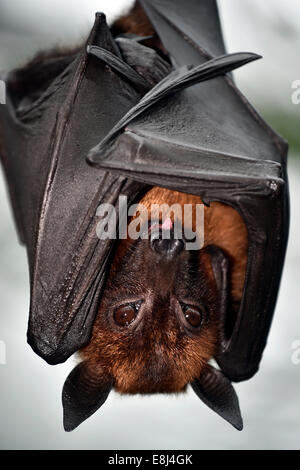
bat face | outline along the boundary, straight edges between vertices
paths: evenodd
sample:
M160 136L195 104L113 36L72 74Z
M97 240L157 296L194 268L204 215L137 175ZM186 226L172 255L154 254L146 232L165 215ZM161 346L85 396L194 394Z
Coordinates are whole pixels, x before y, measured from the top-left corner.
M128 240L121 242L117 250L94 327L91 343L83 352L84 358L102 365L108 374L112 376L116 390L122 393L133 393L178 392L183 390L188 383L200 374L202 368L214 353L217 339L217 310L218 300L210 262L210 255L205 251L186 251L184 239L165 239L153 237L153 228L149 227L149 239ZM163 235L163 229L159 228L159 235Z
M190 383L198 396L209 406L240 430L242 425L237 399L229 380L246 380L256 372L265 343L276 298L287 239L288 199L285 171L286 144L266 126L233 84L227 72L259 57L248 53L225 55L215 1L188 2L178 0L169 19L167 2L140 0L127 19L123 17L109 32L104 15L98 14L84 50L41 57L10 77L13 107L0 109L1 152L20 234L27 246L32 277L32 297L28 339L34 350L52 364L61 362L87 343L92 328L90 343L79 353L83 360L70 374L64 385L63 396L65 430L72 430L91 415L103 404L112 388L121 393L179 393ZM164 216L149 224L142 222L147 238L129 238L118 242L112 259L107 256L111 246L89 237L94 226L90 216L100 201L116 200L123 190L130 196L136 195L140 184L150 186L158 184L203 195L211 207L205 207L204 244L199 250L189 250L186 236L175 237L176 216ZM140 201L149 211L152 204L161 203L184 205L202 203L199 197L154 187ZM215 356L221 370L213 369L207 362ZM102 171L94 172L83 160L88 151L88 162ZM66 249L65 234L74 236ZM58 257L64 261L61 270L57 272ZM170 239L163 239L166 230L171 230ZM108 278L102 291L103 272ZM26 150L29 158L21 158ZM116 36L131 33L127 38Z

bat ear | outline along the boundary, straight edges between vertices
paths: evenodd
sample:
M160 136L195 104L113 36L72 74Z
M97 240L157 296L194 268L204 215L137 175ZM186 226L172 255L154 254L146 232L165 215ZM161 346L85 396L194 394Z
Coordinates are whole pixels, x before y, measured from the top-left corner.
M63 388L62 397L64 416L64 429L68 432L73 430L98 410L105 402L112 388L112 380L103 376L99 371L94 369L92 370L90 365L86 362L82 362L74 368L66 380Z
M198 397L210 408L218 414L238 430L243 430L243 422L240 411L238 397L229 379L220 371L209 365L200 376L200 377L192 382L191 385Z
M229 282L229 259L227 255L223 251L223 250L214 245L211 245L206 248L211 256L212 267L217 287L219 294L220 301L219 310L219 325L220 343L219 347L221 351L225 349L228 342L227 336L225 332L226 328L226 319L228 312L229 293L230 289Z

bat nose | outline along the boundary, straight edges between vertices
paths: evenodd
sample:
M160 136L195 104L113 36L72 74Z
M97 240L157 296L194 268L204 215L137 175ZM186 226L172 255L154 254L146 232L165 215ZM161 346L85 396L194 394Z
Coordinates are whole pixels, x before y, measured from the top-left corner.
M183 240L172 237L165 239L161 237L151 237L150 243L152 250L161 256L170 259L172 259L179 255L185 248L185 244Z

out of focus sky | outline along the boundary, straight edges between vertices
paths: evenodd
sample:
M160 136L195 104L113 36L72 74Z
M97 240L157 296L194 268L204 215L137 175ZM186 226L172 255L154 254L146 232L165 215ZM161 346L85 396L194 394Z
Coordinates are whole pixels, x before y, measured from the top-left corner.
M29 299L28 275L25 249L18 244L3 179L0 180L0 340L6 343L7 365L0 365L0 449L205 449L300 449L300 366L292 363L293 343L300 339L300 291L299 287L300 269L300 125L300 105L291 104L292 82L300 78L300 2L296 0L219 0L221 16L228 52L250 51L262 54L264 58L234 73L241 89L260 111L291 143L289 171L291 184L292 218L291 233L286 265L272 328L259 373L249 381L236 385L244 418L245 429L240 434L203 405L191 391L181 398L156 396L150 397L120 397L113 393L103 408L73 433L67 434L62 431L61 389L64 381L74 364L73 357L64 365L50 367L34 354L26 343L26 333ZM0 0L0 70L13 68L24 63L38 50L56 45L77 44L86 37L93 22L95 11L104 11L111 21L120 10L125 11L132 2L120 0L89 0L42 1L32 0Z

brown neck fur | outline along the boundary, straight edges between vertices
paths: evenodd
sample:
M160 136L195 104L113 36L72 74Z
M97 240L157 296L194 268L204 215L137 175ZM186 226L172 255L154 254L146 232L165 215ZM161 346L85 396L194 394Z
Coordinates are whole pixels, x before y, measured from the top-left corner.
M136 1L134 6L128 14L121 17L115 21L111 28L112 34L115 35L126 33L136 34L142 36L155 35L156 33L146 14L144 10L138 1Z

